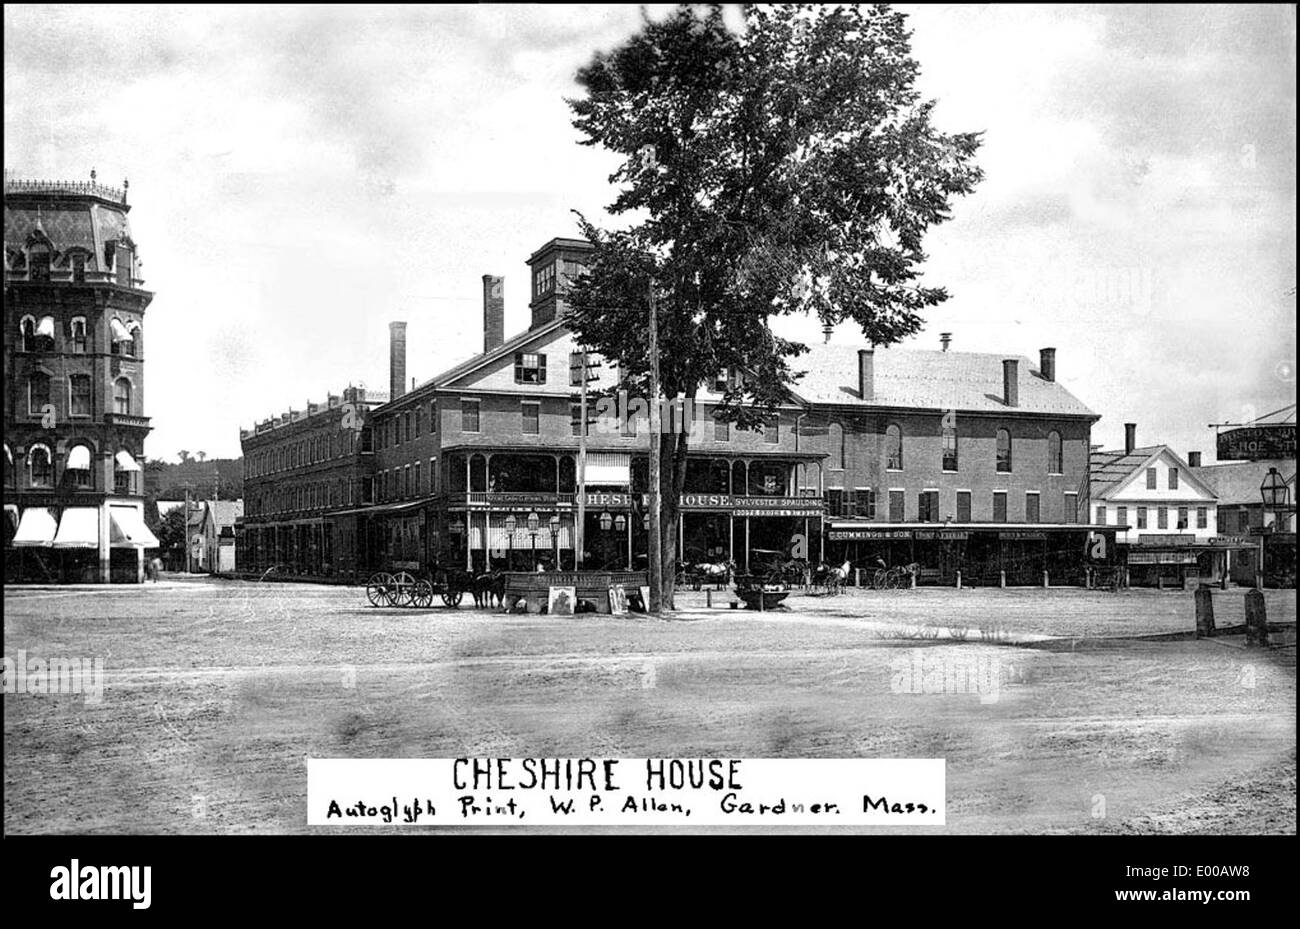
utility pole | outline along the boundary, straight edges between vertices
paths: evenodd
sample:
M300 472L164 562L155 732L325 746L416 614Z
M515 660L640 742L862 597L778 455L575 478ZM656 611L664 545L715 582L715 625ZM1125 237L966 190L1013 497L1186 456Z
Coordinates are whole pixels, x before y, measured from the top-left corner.
M185 552L186 575L191 574L191 544L189 525L191 505L191 493L187 486L184 510L183 527L183 541Z
M652 276L649 287L649 363L650 371L649 424L650 428L649 495L650 530L648 566L650 601L647 607L650 613L659 614L662 608L662 572L661 557L662 551L660 493L660 474L661 424L659 414L659 367L657 321L657 307Z
M581 378L579 421L578 488L578 495L574 536L575 548L575 571L582 571L584 562L585 534L585 518L587 435L588 353L584 346L581 352L580 374Z

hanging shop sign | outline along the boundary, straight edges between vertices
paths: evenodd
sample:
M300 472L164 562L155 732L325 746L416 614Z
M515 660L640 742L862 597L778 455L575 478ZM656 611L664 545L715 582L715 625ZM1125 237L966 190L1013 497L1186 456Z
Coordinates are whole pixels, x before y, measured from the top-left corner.
M1296 455L1296 424L1249 426L1229 430L1218 433L1216 453L1219 460L1295 459Z
M1046 533L1042 531L1002 531L998 532L998 539L1005 541L1040 541L1046 539Z

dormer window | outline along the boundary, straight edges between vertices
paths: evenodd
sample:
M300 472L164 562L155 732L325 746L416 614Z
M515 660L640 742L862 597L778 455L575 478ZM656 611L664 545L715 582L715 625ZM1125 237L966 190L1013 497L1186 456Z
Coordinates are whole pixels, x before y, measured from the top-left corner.
M36 282L46 282L50 281L51 256L48 248L33 248L29 253L29 280Z
M85 255L80 253L74 253L70 258L70 264L72 271L72 278L74 282L80 283L85 281Z
M519 352L515 354L515 382L522 384L544 384L546 380L546 358L544 354Z

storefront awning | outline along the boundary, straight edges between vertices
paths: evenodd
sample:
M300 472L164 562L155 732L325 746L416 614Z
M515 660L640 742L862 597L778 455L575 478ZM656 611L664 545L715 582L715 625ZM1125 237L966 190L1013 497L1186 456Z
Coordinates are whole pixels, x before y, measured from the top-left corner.
M588 485L608 485L625 486L631 483L630 455L626 453L589 453L586 458L585 473L585 480Z
M141 469L139 465L131 454L125 450L121 450L115 455L116 470L121 471L140 471Z
M41 318L36 328L35 335L43 337L54 338L55 334L55 322L53 316L46 316Z
M110 322L111 335L113 341L130 341L133 337L124 324L117 318L113 318Z
M83 445L78 445L71 450L68 456L66 464L66 468L72 470L90 470L91 464L90 451L88 447Z
M110 536L113 545L123 547L155 548L160 547L159 541L144 523L142 511L133 506L110 506L111 529Z
M11 544L15 546L48 547L53 543L57 530L57 523L52 511L45 507L30 507L22 512L17 531Z
M57 533L52 543L55 548L94 549L98 548L99 532L99 510L94 507L67 507L60 517Z

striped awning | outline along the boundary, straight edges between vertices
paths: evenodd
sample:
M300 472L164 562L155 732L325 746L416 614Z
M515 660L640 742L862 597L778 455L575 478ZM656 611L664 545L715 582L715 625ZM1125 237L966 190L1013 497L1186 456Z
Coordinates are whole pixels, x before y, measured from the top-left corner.
M66 468L72 470L89 470L91 466L90 450L87 446L79 445L73 448L69 453L66 464Z
M110 322L111 337L113 341L128 341L133 338L132 334L128 331L125 325L117 318L113 318Z
M590 452L586 456L585 479L587 485L610 485L625 486L631 483L630 464L630 453L620 453Z

